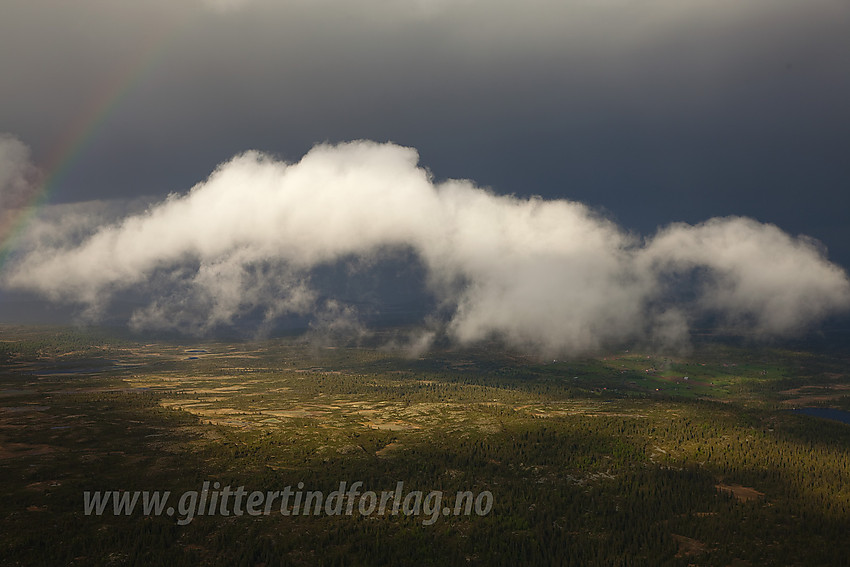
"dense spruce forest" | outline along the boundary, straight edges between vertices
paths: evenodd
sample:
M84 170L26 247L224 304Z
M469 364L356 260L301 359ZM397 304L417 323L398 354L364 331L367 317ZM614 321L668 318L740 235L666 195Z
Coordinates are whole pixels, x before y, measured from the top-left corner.
M834 345L754 346L711 336L697 341L690 352L673 354L622 349L573 360L540 360L490 345L466 349L443 348L414 358L376 344L317 346L297 336L253 341L147 341L98 331L2 326L0 340L0 565L840 565L850 558L850 425L792 411L803 406L850 409L850 355ZM102 514L85 513L85 492L170 491L174 498L207 482L265 492L299 485L329 495L342 482L363 482L363 491L391 491L401 481L407 490L442 491L446 500L466 491L492 493L492 509L485 514L437 514L427 526L420 514L282 515L276 506L268 515L199 515L181 526L176 515L115 512L111 503Z

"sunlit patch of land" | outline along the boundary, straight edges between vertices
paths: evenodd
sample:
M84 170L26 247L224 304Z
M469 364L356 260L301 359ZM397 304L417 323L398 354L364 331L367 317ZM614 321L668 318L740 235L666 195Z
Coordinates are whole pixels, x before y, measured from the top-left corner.
M738 501L745 502L757 499L765 495L751 487L747 487L735 484L728 485L722 483L717 485L717 489L722 492L733 495Z

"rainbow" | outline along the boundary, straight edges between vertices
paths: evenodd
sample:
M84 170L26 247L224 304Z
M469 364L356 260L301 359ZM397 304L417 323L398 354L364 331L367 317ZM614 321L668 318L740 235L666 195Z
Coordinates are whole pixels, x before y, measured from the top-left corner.
M16 211L8 212L7 218L0 218L0 271L5 266L16 241L31 221L61 185L63 179L89 147L96 136L128 95L145 80L163 59L176 34L178 26L173 22L152 32L127 61L101 83L95 93L67 125L51 146L40 169L43 173L40 183L33 187L25 205Z

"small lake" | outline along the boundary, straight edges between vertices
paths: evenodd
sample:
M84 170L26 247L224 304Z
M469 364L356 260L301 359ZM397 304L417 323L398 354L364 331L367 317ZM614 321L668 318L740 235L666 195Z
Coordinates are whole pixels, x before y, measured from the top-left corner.
M63 367L65 368L40 369L33 372L33 375L40 377L59 376L68 376L80 374L97 374L108 370L112 367L85 367L81 368L75 367Z
M53 377L71 376L83 374L87 375L96 374L112 370L118 367L117 361L106 359L81 359L55 363L47 362L39 366L32 370L32 374L40 378Z
M850 412L831 408L811 407L793 409L792 411L813 417L838 421L846 424L850 424Z

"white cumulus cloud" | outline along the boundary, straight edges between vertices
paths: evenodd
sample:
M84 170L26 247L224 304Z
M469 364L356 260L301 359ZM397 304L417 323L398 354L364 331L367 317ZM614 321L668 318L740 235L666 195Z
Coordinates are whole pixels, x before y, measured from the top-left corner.
M7 287L35 292L57 301L79 303L92 314L104 312L115 294L130 290L148 297L148 304L136 310L130 321L135 328L173 328L199 333L229 324L246 313L260 311L266 323L288 315L313 315L315 329L364 331L356 310L314 288L311 275L315 269L358 258L366 270L372 261L405 251L413 254L424 267L427 288L444 314L443 331L461 344L497 337L516 347L547 353L578 353L623 340L679 342L693 322L706 315L745 331L770 336L785 336L805 330L831 314L850 307L850 284L846 275L810 238L790 236L775 226L737 217L711 219L699 225L672 224L648 239L638 238L578 202L497 195L464 180L434 181L414 149L387 143L359 141L316 146L297 163L286 163L254 151L235 156L185 194L175 194L141 212L124 215L114 222L69 223L67 239L33 228L2 280Z

